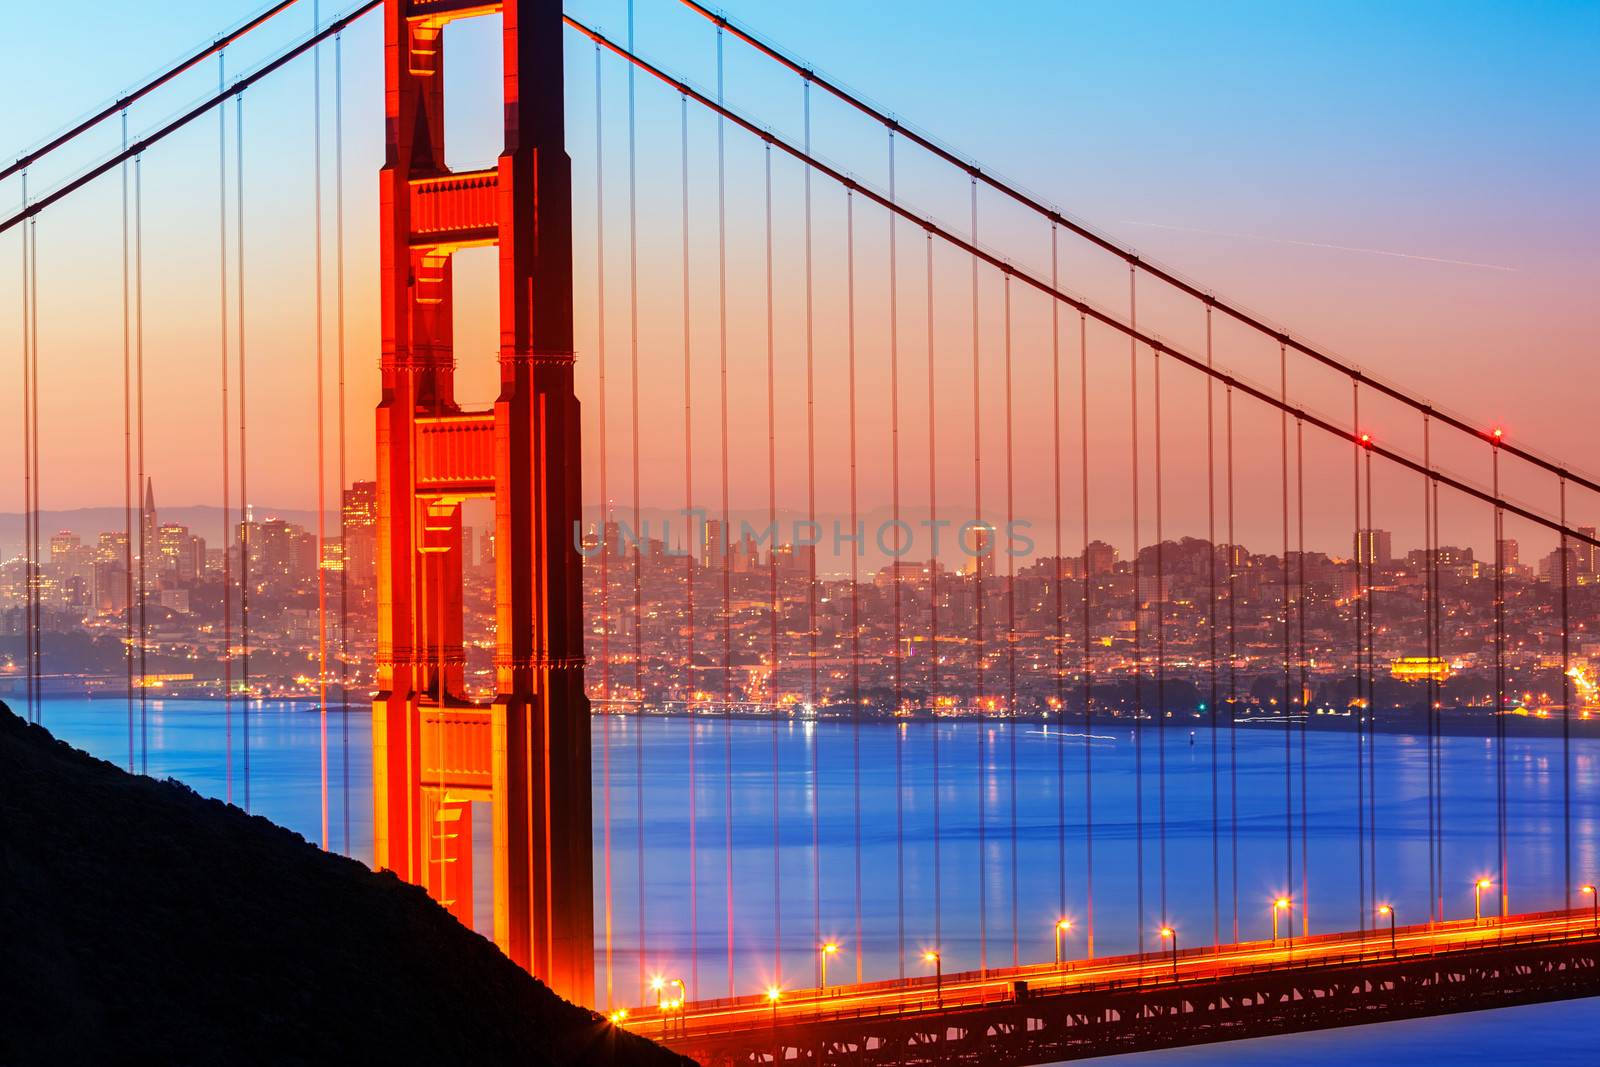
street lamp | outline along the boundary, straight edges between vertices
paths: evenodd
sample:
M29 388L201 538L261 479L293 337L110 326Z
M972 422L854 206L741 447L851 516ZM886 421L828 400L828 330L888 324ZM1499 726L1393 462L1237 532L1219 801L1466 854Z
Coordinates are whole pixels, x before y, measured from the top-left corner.
M618 1009L611 1012L608 1017L610 1022L614 1025L620 1025L627 1019L628 1013L626 1009Z
M1287 897L1280 897L1273 901L1272 914L1272 940L1275 945L1278 938L1278 922L1279 912L1292 909L1292 900ZM1292 924L1290 930L1290 939L1292 943Z
M1600 933L1600 893L1595 885L1587 884L1580 887L1581 891L1590 897L1594 928L1596 933Z
M1392 957L1397 959L1397 953L1395 923L1395 911L1391 905L1383 904L1377 910L1380 917L1386 917L1389 921L1390 930L1391 952Z
M1055 963L1058 968L1062 963L1062 940L1063 934L1071 929L1071 921L1063 918L1056 921L1054 928L1055 954Z
M679 1022L680 1032L686 1032L686 983L680 978L673 978L668 984L677 987L678 996L668 1002L668 1007L676 1010Z
M770 986L766 992L766 996L772 1008L772 1017L774 1025L776 1025L778 1016L778 1008L782 993L781 988L777 986Z
M1171 960L1173 977L1176 981L1178 977L1178 965L1177 961L1178 951L1178 941L1176 931L1170 927L1162 927L1158 933L1162 939L1171 941Z
M936 1005L942 1008L942 958L939 952L934 950L925 950L922 957L925 962L931 963L935 966L936 989Z
M1492 881L1487 878L1480 878L1474 884L1475 912L1475 924L1481 923L1481 894L1483 890L1488 888L1492 885Z
M820 965L820 988L825 991L827 987L827 972L828 958L840 952L840 946L833 942L826 942L819 947Z

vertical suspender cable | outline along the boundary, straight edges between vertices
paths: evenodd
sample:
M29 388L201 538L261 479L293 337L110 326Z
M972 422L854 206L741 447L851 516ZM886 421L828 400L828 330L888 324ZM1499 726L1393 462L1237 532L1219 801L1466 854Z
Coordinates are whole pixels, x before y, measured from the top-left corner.
M1371 712L1369 695L1365 692L1362 666L1364 622L1363 560L1376 549L1372 536L1363 532L1361 498L1361 458L1365 437L1360 430L1360 387L1358 381L1352 383L1352 452L1355 567L1357 587L1353 598L1355 637L1355 677L1357 693L1355 727L1356 792L1358 824L1357 854L1358 864L1358 911L1359 929L1365 931L1367 922L1366 826L1364 740L1364 717Z
M235 256L238 373L239 493L240 534L238 541L240 600L240 647L242 712L241 717L241 735L244 809L248 811L251 803L250 722L250 639L249 614L251 517L249 513L247 478L247 400L245 304L245 213L244 200L243 107L244 93L235 97L235 135L236 225Z
M1425 410L1422 416L1422 557L1428 572L1422 578L1422 623L1428 632L1426 644L1429 667L1427 674L1427 921L1434 921L1435 903L1438 899L1438 704L1437 685L1432 667L1439 654L1434 645L1434 579L1432 569L1434 554L1434 501L1432 497L1434 461L1434 437L1432 423Z
M1443 721L1438 712L1438 683L1434 684L1434 742L1437 752L1434 756L1434 765L1438 772L1438 879L1438 921L1445 921L1445 738L1443 734ZM1440 638L1440 605L1440 586L1438 582L1438 481L1431 484L1434 501L1434 516L1430 530L1429 543L1434 551L1427 564L1427 575L1434 590L1434 623L1432 629L1435 656L1443 657L1443 644Z
M1568 625L1571 621L1566 598L1566 478L1562 478L1562 540L1557 546L1562 554L1562 854L1563 886L1566 886L1566 909L1573 907L1573 710L1571 698L1573 691L1573 681L1568 673L1573 667L1573 643Z
M1004 303L1005 440L1006 449L1007 549L1007 655L1008 665L1007 729L1009 761L1010 869L1013 966L1020 965L1019 926L1019 877L1016 776L1017 772L1016 737L1019 720L1016 705L1016 674L1015 653L1016 631L1015 586L1015 558L1010 549L1009 541L1014 524L1013 416L1011 278L1008 272L1003 279Z
M1086 959L1094 957L1094 848L1092 743L1093 701L1091 592L1093 581L1089 566L1090 525L1089 454L1090 435L1088 421L1089 409L1087 334L1087 314L1080 310L1079 331L1080 470L1082 539L1081 650L1082 656L1080 668L1083 709L1084 823L1084 854Z
M1306 587L1304 458L1303 420L1297 418L1295 424L1296 444L1297 556L1297 659L1299 667L1300 765L1301 889L1299 901L1303 936L1309 936L1309 829L1307 739L1309 712L1307 697L1309 665L1306 640Z
M143 272L142 239L142 153L134 158L134 238L136 327L135 332L135 404L137 480L136 487L140 501L138 583L138 621L140 736L140 772L148 773L147 602L147 572L149 513L149 496L144 454L144 369L142 276Z
M680 120L681 150L683 326L685 509L687 549L685 554L686 662L690 666L690 690L698 689L694 680L696 622L694 613L695 553L692 519L694 512L692 481L692 380L689 149L687 95L680 94ZM698 990L698 864L696 730L693 713L693 692L686 706L690 709L687 740L689 783L688 812L690 849L689 868L691 959L691 983Z
M781 798L780 731L776 688L778 679L778 626L780 607L777 572L776 439L773 231L772 166L771 144L765 144L763 153L764 175L764 225L768 456L769 494L769 530L773 531L774 540L768 555L769 597L769 668L767 698L769 703L772 783L774 986L782 989Z
M889 562L892 588L894 696L893 716L899 717L903 709L903 644L901 543L899 400L899 377L897 249L898 216L891 211L888 215L889 283L890 421L891 439L892 525L895 531L895 548ZM894 735L895 763L896 863L898 977L905 978L904 757L905 733L897 728ZM888 138L889 190L891 204L896 199L894 131L890 129Z
M1062 471L1060 325L1060 304L1052 301L1051 314L1053 465L1053 518L1055 533L1054 591L1056 624L1054 665L1057 736L1056 740L1057 774L1058 893L1057 922L1066 916L1066 817L1065 740L1066 732L1065 669L1064 665L1066 634L1064 583L1064 541L1062 523ZM1059 262L1058 253L1058 227L1051 225L1051 286L1058 287Z
M1495 699L1494 716L1496 740L1495 752L1498 871L1501 918L1509 913L1509 900L1507 860L1507 795L1506 752L1507 732L1505 723L1506 683L1505 653L1504 530L1503 510L1500 506L1499 437L1491 437L1491 450L1493 495L1496 502L1493 512L1494 542L1494 623Z
M610 649L610 557L615 548L608 540L611 505L609 492L607 447L608 443L606 353L604 166L602 50L597 42L594 49L596 262L596 324L597 410L599 499L601 520L598 557L601 694L608 715L612 709ZM609 895L607 901L608 924L607 957L609 961ZM609 745L610 731L608 727L603 735L605 745Z
M42 551L41 520L40 424L39 405L40 386L38 293L39 287L37 220L36 215L29 220L30 262L32 279L31 304L32 335L29 356L32 366L32 396L30 401L31 453L33 496L31 504L32 542L31 576L29 586L33 618L32 666L34 722L42 722L42 642L41 555Z
M928 570L929 592L929 682L928 695L931 713L935 716L930 724L933 804L933 871L934 913L933 944L940 947L942 938L942 866L940 762L940 735L936 712L940 700L939 683L940 652L939 641L939 561L935 542L931 545ZM926 277L926 326L928 405L929 533L937 532L937 429L934 307L935 297L934 268L934 236L930 230L926 235L925 255Z
M231 502L229 435L230 431L228 287L228 268L226 155L226 111L218 107L219 188L219 262L219 337L221 401L220 408L220 439L223 552L223 585L222 592L224 705L225 721L225 794L227 803L232 804L234 791L233 768L232 617L232 569L227 548ZM222 91L225 79L225 52L218 52L218 91Z
M854 864L854 954L857 984L863 980L862 897L862 842L860 734L861 718L860 667L860 623L858 511L857 442L855 233L853 190L846 190L847 355L849 498L851 532L850 597L852 654L851 661L851 688Z
M1140 619L1142 609L1140 551L1139 435L1137 339L1130 332L1130 471L1132 538L1131 552L1134 665L1135 819L1136 912L1138 928L1138 951L1142 955L1145 950L1146 925L1145 911L1144 804L1143 771L1143 721L1144 717L1142 627ZM1137 269L1129 265L1129 323L1132 330L1137 328Z
M718 259L721 456L721 543L718 547L722 572L724 744L724 851L726 898L725 916L728 988L730 997L734 994L735 917L735 892L733 874L733 765L731 705L733 696L732 651L731 561L733 541L731 530L728 409L729 405L729 370L727 328L727 266L726 243L725 117L719 115L717 123ZM717 33L717 99L720 106L724 98L724 31L719 27Z
M594 50L595 108L596 312L597 329L596 344L598 391L599 483L602 522L599 543L599 585L601 640L601 695L605 703L605 715L602 719L602 845L605 1008L610 1011L614 994L614 935L613 930L611 732L615 707L611 693L609 647L609 557L618 548L610 543L610 501L607 482L606 356L604 186L603 96L602 51L597 43Z
M31 345L32 327L30 298L32 287L30 256L30 242L31 224L21 228L22 384L21 395L23 450L22 460L24 497L23 518L24 546L23 560L25 661L25 717L28 722L34 722L33 629L32 523L31 406L32 386ZM27 174L25 170L21 174L23 206L27 206Z
M1289 506L1289 467L1287 369L1286 344L1280 340L1280 395L1285 408L1280 410L1280 427L1282 554L1280 597L1282 656L1282 706L1283 730L1285 879L1282 890L1286 894L1292 892L1294 868L1292 780L1292 720L1294 703L1291 697L1290 529ZM1293 916L1284 916L1289 923L1289 936L1292 942Z
M808 530L816 531L815 400L815 374L812 206L812 168L806 166L803 171L804 219L807 482L808 504ZM813 947L822 944L821 916L820 783L819 737L814 730L810 739L811 837L813 928ZM807 578L808 622L808 714L813 714L820 697L818 690L818 660L817 575L815 546L805 546ZM811 154L811 83L808 77L803 82L803 117L805 154ZM801 551L802 546L797 543L794 550Z
M637 898L637 976L643 1004L647 988L645 957L646 905L643 750L644 695L643 678L644 647L643 640L644 617L641 569L647 544L642 520L639 364L638 237L636 146L636 67L630 62L626 68L628 100L628 157L631 431L632 453L632 506L634 530L639 539L634 550L633 572L634 616L634 666L633 687L638 717L633 729L635 769L635 847ZM627 0L627 36L629 52L634 50L635 0Z
M348 592L349 553L343 494L347 488L345 319L342 70L342 37L341 33L334 36L335 136L335 253L336 289L337 433L337 498L340 502L340 530L341 560L339 594L339 643L341 779L341 838L345 855L351 854L350 835L349 695L349 625Z
M985 716L985 666L984 553L994 548L991 535L986 543L980 542L973 563L975 618L974 636L977 707L977 828L978 862L980 971L987 972L987 958L987 724ZM981 540L985 535L982 507L980 333L979 304L979 270L977 257L973 257L971 263L974 507L974 526ZM977 182L974 178L971 182L971 231L973 244L978 240Z
M1238 688L1237 665L1237 552L1235 520L1234 443L1233 420L1233 387L1230 383L1225 390L1225 452L1227 507L1226 512L1228 608L1227 621L1228 693L1230 828L1230 848L1232 908L1231 943L1239 943L1239 882L1237 718Z
M1371 713L1368 720L1367 770L1368 844L1369 901L1375 907L1378 900L1378 848L1379 828L1376 798L1376 761L1378 706L1376 691L1376 606L1378 574L1375 551L1368 560L1365 664L1366 682ZM1375 516L1372 456L1369 450L1364 457L1367 525L1375 529Z
M133 773L135 746L134 719L134 616L133 505L131 347L132 314L130 295L130 259L129 166L125 160L121 166L122 202L122 292L123 314L123 398L124 476L124 657L126 676L126 706L128 753L127 770ZM121 113L122 149L127 147L127 113L125 108Z
M1208 702L1210 741L1213 919L1213 944L1220 944L1220 838L1218 772L1218 736L1217 603L1218 597L1216 535L1214 380L1208 375L1206 381L1208 595L1207 625L1208 641ZM1206 361L1208 368L1213 365L1212 304L1208 299L1205 310Z
M1167 711L1165 701L1165 634L1164 623L1166 580L1163 534L1162 426L1161 355L1160 350L1152 350L1155 523L1155 566L1156 694L1156 714L1158 746L1159 900L1162 925L1168 925L1167 824Z
M1573 873L1572 866L1571 783L1571 702L1572 684L1570 676L1571 664L1569 617L1569 552L1566 532L1566 480L1564 476L1559 482L1561 535L1559 540L1561 589L1560 593L1562 677L1562 781L1564 900L1569 911L1572 904Z
M325 436L324 311L322 235L322 144L321 57L320 43L313 49L312 64L314 73L313 132L315 339L315 410L317 559L319 744L321 800L321 847L327 851L329 815L327 728L327 643L326 546ZM441 661L439 694L442 713L445 693ZM313 3L314 30L320 30L319 6Z

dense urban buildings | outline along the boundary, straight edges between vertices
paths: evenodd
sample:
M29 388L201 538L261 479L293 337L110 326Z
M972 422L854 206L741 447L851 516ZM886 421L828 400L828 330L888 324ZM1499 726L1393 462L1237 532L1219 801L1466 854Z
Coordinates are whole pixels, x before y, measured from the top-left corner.
M1394 552L1389 530L1359 529L1347 559L1316 552L1281 556L1187 538L1145 546L1132 561L1101 540L1077 555L1005 558L1000 530L975 527L957 564L902 558L848 580L834 556L820 570L816 550L706 518L671 538L639 536L614 518L583 530L590 692L598 710L693 705L711 711L799 714L1042 714L1083 708L1086 670L1095 713L1140 717L1275 714L1284 705L1337 716L1370 705L1397 715L1427 707L1489 711L1500 694L1506 712L1537 717L1596 705L1600 641L1600 556L1587 544L1523 564L1516 541L1501 542L1504 654L1496 663L1494 563L1464 546ZM363 704L371 688L376 546L374 483L349 486L320 562L313 530L254 509L235 525L225 547L162 517L150 482L133 546L122 530L52 534L41 580L46 688L62 694L121 694L127 685L130 602L137 644L141 581L145 640L133 683L179 696L221 696L226 682L259 697L310 697L316 694L318 563L329 578L330 685L347 681L352 699ZM463 525L467 697L485 699L492 689L494 530ZM24 569L13 559L0 570L0 688L21 671ZM1564 572L1570 621L1565 649L1557 611ZM241 587L247 592L249 664L246 678ZM223 618L224 580L232 582L228 623Z

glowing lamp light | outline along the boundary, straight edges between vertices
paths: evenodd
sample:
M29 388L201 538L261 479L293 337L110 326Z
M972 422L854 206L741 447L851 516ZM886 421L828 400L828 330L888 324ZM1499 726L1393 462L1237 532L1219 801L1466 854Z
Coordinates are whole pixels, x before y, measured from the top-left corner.
M666 984L664 979L660 976L653 976L650 982L650 987L652 991L659 992L663 990Z
M619 1009L610 1013L608 1017L610 1022L614 1025L619 1025L627 1019L628 1013L626 1009Z
M780 988L776 986L772 986L767 989L765 994L768 1001L776 1004L781 998L782 992Z
M922 957L925 962L936 962L940 959L938 952L931 950L923 951Z
M1067 930L1071 928L1071 921L1067 919L1059 919L1056 925L1057 930Z
M1378 914L1381 916L1387 917L1392 914L1393 908L1388 905L1381 905L1378 909Z
M1170 939L1175 935L1175 931L1169 927L1162 927L1159 932L1160 937L1164 939Z

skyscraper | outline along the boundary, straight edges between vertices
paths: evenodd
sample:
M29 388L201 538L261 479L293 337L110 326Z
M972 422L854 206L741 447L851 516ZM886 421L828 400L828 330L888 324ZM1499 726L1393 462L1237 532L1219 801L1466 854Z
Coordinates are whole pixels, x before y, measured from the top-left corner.
M342 536L344 544L344 561L350 581L359 584L370 584L376 581L376 544L377 522L375 481L357 481L342 493Z
M1354 549L1356 561L1361 565L1388 566L1392 561L1392 535L1390 531L1371 528L1362 528L1356 532Z

